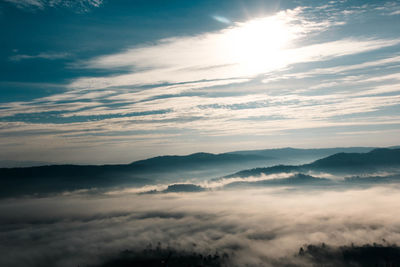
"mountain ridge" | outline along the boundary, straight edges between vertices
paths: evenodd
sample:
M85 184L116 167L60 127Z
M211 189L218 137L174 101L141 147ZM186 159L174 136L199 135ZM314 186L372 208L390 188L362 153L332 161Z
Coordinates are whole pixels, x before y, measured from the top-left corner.
M167 155L162 155L148 158L134 161L127 163L119 163L111 164L107 163L103 164L90 164L86 163L82 164L70 163L66 163L34 162L32 166L26 166L34 161L20 161L4 160L8 165L13 162L22 166L18 166L12 167L8 166L4 167L0 167L0 169L5 168L24 168L60 165L64 166L68 165L81 166L119 166L130 165L158 159L176 158L191 157L206 155L220 156L225 155L236 155L249 156L271 158L288 157L289 154L293 156L306 156L315 155L316 158L320 158L340 152L367 152L377 148L378 147L345 147L323 148L301 148L286 147L282 148L263 149L255 150L242 150L220 153L198 152L182 155L175 155L171 154ZM392 148L400 148L399 146Z
M400 149L378 148L366 153L337 153L327 157L320 159L308 164L298 165L280 165L264 168L256 168L247 170L243 170L239 172L225 176L223 178L229 178L237 176L239 177L256 176L263 174L267 175L269 174L293 172L295 171L299 172L318 171L330 171L337 174L344 173L354 173L366 171L371 172L383 167L396 167L400 168Z
M271 158L251 154L247 155L224 153L219 154L203 153L195 153L185 156L161 156L128 164L110 165L53 165L36 167L16 168L0 168L0 197L4 197L24 194L47 193L78 190L82 189L139 186L161 183L181 183L193 177L201 177L195 179L206 179L199 176L203 173L213 171L229 173L227 170L243 168L247 165L261 164L265 166L270 162ZM356 173L363 169L370 171L384 167L389 168L393 167L400 168L400 149L391 149L386 148L373 150L367 153L338 153L303 165L276 165L268 167L245 169L223 177L240 177L257 176L265 174L316 171L340 173Z

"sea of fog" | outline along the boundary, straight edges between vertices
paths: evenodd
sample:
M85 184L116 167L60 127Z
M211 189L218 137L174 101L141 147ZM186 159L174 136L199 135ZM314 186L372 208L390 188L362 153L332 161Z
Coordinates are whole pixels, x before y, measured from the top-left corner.
M169 250L175 253L195 253L203 255L217 255L218 261L217 266L309 266L319 260L316 254L304 255L300 249L309 245L328 246L332 252L341 247L363 246L367 244L379 244L385 247L400 243L400 217L397 213L400 209L400 187L390 186L345 190L320 188L314 189L281 187L254 189L226 190L213 190L195 193L136 194L128 191L98 192L85 191L39 198L29 197L14 199L4 199L0 201L0 252L0 266L102 266L125 251L140 252L150 248L154 251L164 251Z

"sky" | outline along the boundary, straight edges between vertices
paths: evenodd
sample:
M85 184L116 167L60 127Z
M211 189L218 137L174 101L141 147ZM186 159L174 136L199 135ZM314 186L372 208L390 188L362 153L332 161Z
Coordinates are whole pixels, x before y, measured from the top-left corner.
M132 1L112 0L0 0L1 45L0 60L0 160L41 161L64 163L123 163L163 154L187 154L200 151L217 153L235 150L294 147L399 146L400 123L400 1L362 1L350 0L330 1L192 0L159 1L137 0Z

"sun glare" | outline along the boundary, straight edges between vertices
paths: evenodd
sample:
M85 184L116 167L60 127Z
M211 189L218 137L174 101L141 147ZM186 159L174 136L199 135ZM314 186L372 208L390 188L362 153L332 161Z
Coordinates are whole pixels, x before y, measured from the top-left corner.
M243 23L239 23L234 27L227 31L225 37L226 47L228 55L234 63L239 64L242 71L248 75L257 74L270 69L276 68L283 65L284 57L282 52L295 37L295 35L291 30L289 25L279 16L273 16L264 18L256 19Z

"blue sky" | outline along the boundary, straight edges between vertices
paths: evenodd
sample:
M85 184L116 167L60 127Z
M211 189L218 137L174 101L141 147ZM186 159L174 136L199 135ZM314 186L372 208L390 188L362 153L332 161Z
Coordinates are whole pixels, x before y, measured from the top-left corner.
M0 4L2 47L0 54L0 160L32 160L79 163L106 163L126 162L162 154L183 154L201 151L214 152L283 147L382 146L399 145L400 125L400 1L199 1L3 0Z

